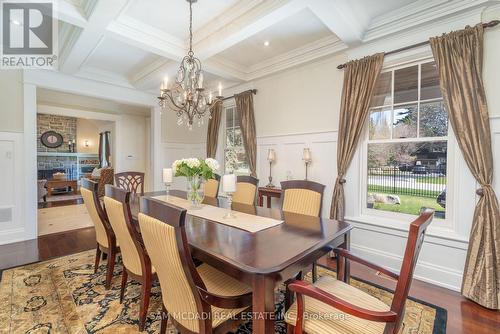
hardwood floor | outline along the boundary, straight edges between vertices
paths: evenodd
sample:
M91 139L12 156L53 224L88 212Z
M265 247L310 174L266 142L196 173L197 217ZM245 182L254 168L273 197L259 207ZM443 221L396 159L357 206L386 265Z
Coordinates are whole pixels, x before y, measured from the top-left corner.
M410 296L444 308L448 311L447 333L458 334L491 334L500 332L500 312L486 309L462 297L459 293L420 281L414 280L410 292ZM95 235L94 228L86 228L77 230L48 235L40 237L36 240L27 241L0 246L0 270L33 262L46 260L95 248ZM390 289L395 289L394 281L379 275L353 262L351 269L352 275ZM318 263L331 267L335 267L335 262L323 257Z

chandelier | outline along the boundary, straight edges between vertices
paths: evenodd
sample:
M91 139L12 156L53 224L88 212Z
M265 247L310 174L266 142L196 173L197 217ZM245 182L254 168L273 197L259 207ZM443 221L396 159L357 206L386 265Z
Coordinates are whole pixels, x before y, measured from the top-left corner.
M203 118L208 111L210 119L210 107L222 99L221 85L219 84L218 96L213 99L211 91L207 98L203 84L203 73L201 67L201 61L195 57L192 48L192 41L193 37L192 30L192 4L198 0L185 0L189 2L190 12L189 39L189 50L186 56L182 60L174 83L170 88L168 85L168 78L165 78L161 86L159 99L159 105L164 109L171 109L176 112L178 118L177 122L178 126L184 123L191 129L195 118L199 127L203 123Z

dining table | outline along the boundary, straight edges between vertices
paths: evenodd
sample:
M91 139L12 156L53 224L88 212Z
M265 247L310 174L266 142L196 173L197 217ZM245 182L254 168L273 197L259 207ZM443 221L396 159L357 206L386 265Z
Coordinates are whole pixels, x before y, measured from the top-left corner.
M186 233L192 256L198 260L208 264L252 287L252 333L273 333L276 319L275 308L275 288L280 284L296 278L298 273L304 272L316 261L338 246L349 250L351 225L347 222L303 215L264 207L241 204L232 202L232 210L252 215L270 218L282 221L282 223L254 233L229 225L217 221L196 217L196 210L188 210L185 227ZM229 202L225 197L213 198L205 197L202 204L228 208ZM132 196L130 202L132 217L137 225L137 217L140 210L140 196ZM170 190L169 195L186 199L186 191ZM146 192L141 196L152 197L165 196L166 192ZM346 263L342 269L342 280L349 280L349 269Z

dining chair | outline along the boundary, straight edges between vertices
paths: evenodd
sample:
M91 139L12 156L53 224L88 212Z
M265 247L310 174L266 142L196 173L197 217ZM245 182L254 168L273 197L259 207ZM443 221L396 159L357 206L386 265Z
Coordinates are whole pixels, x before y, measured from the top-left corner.
M310 334L319 333L339 334L343 333L360 334L383 334L397 334L403 324L405 306L412 280L414 271L427 228L434 216L434 210L429 209L422 212L419 217L410 224L408 239L401 269L399 274L390 270L363 259L344 249L338 248L334 250L337 254L337 279L329 276L322 277L313 285L300 280L289 284L289 289L297 295L297 301L286 311L285 320L288 325L288 333L299 334L305 332ZM346 283L347 275L345 268L347 261L354 261L375 270L397 281L395 292L390 306L378 299ZM309 316L304 318L304 312Z
M150 300L150 296L152 283L156 278L155 269L151 266L151 261L144 246L141 235L137 229L133 224L130 208L130 192L111 185L106 185L105 191L104 202L109 221L116 235L116 237L121 247L123 265L120 296L120 303L122 303L127 283L128 276L141 283L141 288L139 318L139 330L143 331L145 327L145 323Z
M233 203L238 203L251 205L255 205L256 196L257 188L259 180L252 176L237 176L236 190L234 194L232 199Z
M317 217L321 217L322 202L325 185L316 182L305 180L290 180L290 181L281 181L281 188L283 193L281 197L281 210L285 212L289 212L304 215ZM317 278L317 265L314 261L312 268L312 274L313 282L316 282Z
M169 316L176 328L183 333L226 333L236 325L235 321L228 321L236 318L240 313L248 309L252 303L252 291L250 287L205 263L196 268L193 262L185 230L186 210L152 198L142 197L140 206L141 210L138 216L139 223L145 246L153 264L156 268L161 287L163 307L160 333L165 333Z
M214 178L212 179L208 179L205 184L205 197L217 198L218 194L220 183L220 175L216 174L214 174Z
M117 187L135 194L143 195L144 191L145 173L141 172L127 171L129 172L124 172L118 173L114 175L115 179L115 184Z
M107 268L105 288L108 289L110 288L117 254L120 253L120 248L113 230L109 223L108 218L100 202L98 191L99 183L85 178L84 177L81 181L80 191L87 209L95 228L96 240L97 244L94 271L96 273L99 265L102 253L107 255Z

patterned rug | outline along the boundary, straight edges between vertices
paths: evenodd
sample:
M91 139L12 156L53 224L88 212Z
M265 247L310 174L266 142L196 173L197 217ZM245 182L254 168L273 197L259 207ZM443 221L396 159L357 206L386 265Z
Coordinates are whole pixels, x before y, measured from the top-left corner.
M104 287L105 277L105 264L101 264L99 271L94 275L93 266L95 251L88 251L44 262L36 263L7 270L1 273L0 292L0 333L52 334L115 333L138 333L138 319L140 284L129 280L123 304L119 303L121 265L116 265L112 288L106 291ZM405 326L400 334L446 334L446 310L417 300L408 300L406 305ZM160 286L156 285L153 289L145 333L159 333L161 301ZM351 284L390 305L392 292L353 278ZM276 289L276 311L278 316L284 312L284 287ZM237 328L236 334L251 333L251 322ZM283 321L276 321L276 333L286 333L286 327ZM319 276L330 275L335 277L335 273L325 268L319 268ZM178 333L170 324L167 333Z

